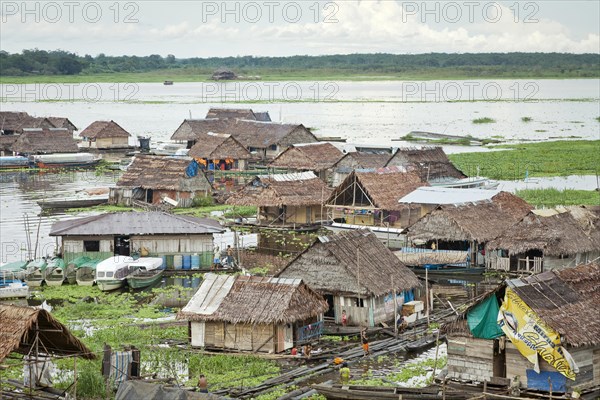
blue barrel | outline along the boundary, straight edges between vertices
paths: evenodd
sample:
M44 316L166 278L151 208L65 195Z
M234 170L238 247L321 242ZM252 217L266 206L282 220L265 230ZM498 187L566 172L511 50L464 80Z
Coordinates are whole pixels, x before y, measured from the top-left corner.
M168 256L164 255L162 257L162 262L161 269L166 269L167 267L167 257Z
M167 255L166 258L167 262L166 264L167 268L174 268L174 255Z
M195 254L191 256L191 269L198 270L196 269L200 269L200 255L196 254Z
M183 261L182 255L174 255L174 265L173 263L174 269L182 269Z
M191 269L191 255L183 255L182 264L183 264L183 268L184 270L188 270Z

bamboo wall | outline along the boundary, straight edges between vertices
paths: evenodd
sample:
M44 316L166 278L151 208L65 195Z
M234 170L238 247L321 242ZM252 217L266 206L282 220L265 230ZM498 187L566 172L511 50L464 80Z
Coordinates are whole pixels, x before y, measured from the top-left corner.
M202 328L198 323L191 323L192 339L192 346L204 343L204 347L211 347L243 351L266 352L281 352L293 347L293 327L285 325L265 324L233 324L221 322L207 321ZM204 336L203 340L198 336L202 334L202 329Z
M94 140L96 141L91 142L93 147L100 149L106 148L125 147L129 146L127 137L115 137L113 138L101 138Z

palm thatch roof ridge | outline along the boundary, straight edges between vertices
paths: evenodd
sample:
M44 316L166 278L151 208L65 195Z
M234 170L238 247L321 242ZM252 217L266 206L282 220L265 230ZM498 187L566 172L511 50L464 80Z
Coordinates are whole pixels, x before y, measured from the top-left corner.
M76 140L73 137L72 132L64 128L46 128L42 129L23 129L23 132L13 144L13 151L24 154L41 154L64 153L75 153L79 151Z
M331 236L320 237L310 246L292 260L277 276L289 278L301 278L311 287L319 291L344 294L354 293L369 294L376 296L388 293L394 289L402 291L411 289L420 286L419 278L409 269L368 229L359 229L340 232ZM335 266L341 268L344 272L344 276L330 276L331 271L329 266Z
M122 137L128 137L132 135L128 132L113 120L108 121L96 121L91 124L78 134L79 136L84 137L95 139L103 138Z
M326 301L299 279L284 279L267 277L245 276L230 276L211 274L205 274L203 283L185 307L178 313L177 318L193 321L222 321L234 324L268 324L291 323L311 318L325 312L329 308Z
M309 145L293 146L287 149L274 159L269 166L288 168L298 170L307 170L320 171L330 168L341 159L344 155L338 148L329 143L318 143Z
M192 192L199 191L208 191L212 190L212 186L204 174L200 172L194 177L187 177L186 170L192 160L185 158L180 158L146 155L137 155L115 186L120 187L124 187L165 190L186 191Z
M467 176L455 167L448 158L442 147L436 146L424 146L420 148L415 147L399 148L389 160L386 166L403 166L409 169L417 171L424 180L431 180L443 178L450 178L461 179Z
M301 206L320 205L329 197L331 190L324 182L311 172L304 173L268 175L258 176L251 182L239 191L233 194L227 199L226 204L242 206L279 207L284 205L289 206Z
M232 136L227 134L214 133L210 132L205 135L198 135L196 144L188 151L188 156L195 158L210 159L210 160L219 159L233 159L237 160L248 159L252 157L251 153L238 141Z
M69 356L74 355L89 359L94 359L96 355L71 333L68 328L51 315L48 311L32 307L26 307L0 304L0 349L0 362L6 358L13 350L22 354L28 354L34 345L37 332L39 336L39 351L51 355Z

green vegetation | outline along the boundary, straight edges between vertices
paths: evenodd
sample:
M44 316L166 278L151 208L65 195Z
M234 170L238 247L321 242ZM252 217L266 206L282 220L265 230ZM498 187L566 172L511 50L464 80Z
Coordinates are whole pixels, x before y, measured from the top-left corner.
M516 191L516 195L522 198L529 203L537 207L553 207L561 205L567 206L570 205L600 205L600 192L592 190L573 190L569 189L561 190L551 188L545 189L526 189Z
M176 214L183 215L190 215L198 217L205 217L210 216L211 212L219 211L223 213L223 217L227 218L248 217L256 215L257 209L256 207L248 206L217 205L216 205L205 205L207 206L202 206L186 208L177 208L172 211Z
M592 175L600 173L600 165L597 160L600 153L600 140L593 141L577 140L575 141L555 141L536 143L510 144L494 146L493 149L508 149L503 151L452 154L448 155L451 161L468 176L476 176L479 167L479 175L488 177L492 179L509 180L523 180L526 176L534 177L580 175Z
M406 141L424 143L438 145L449 145L470 146L473 144L482 145L502 143L502 141L497 139L503 137L499 136L496 136L491 139L481 139L468 135L466 137L454 138L446 138L434 139L422 138L416 137L411 134L407 134L399 139Z
M523 117L522 116L521 121L527 123L532 121L534 120L530 117Z
M436 370L439 371L447 364L447 357L445 356L439 358L436 364L434 359L428 359L413 363L404 364L399 372L388 373L385 378L374 378L372 373L370 370L359 379L351 380L351 384L357 385L376 386L395 386L399 383L405 383L411 379L417 377L425 377L428 371L433 370L434 364L436 366ZM422 384L424 387L427 383L423 378Z
M497 122L493 119L488 117L484 117L482 118L478 118L473 120L472 122L475 124L482 124L493 123Z
M260 76L264 80L372 80L417 79L532 78L599 78L597 54L524 53L505 53L451 54L441 53L419 54L359 54L315 56L267 57L224 57L179 59L172 55L165 57L153 55L143 57L133 56L108 56L101 54L95 57L88 55L80 56L63 50L47 51L34 49L15 54L0 51L1 76L0 83L45 83L58 82L71 83L94 82L161 82L165 80L182 81L206 81L215 70L224 66L243 76Z

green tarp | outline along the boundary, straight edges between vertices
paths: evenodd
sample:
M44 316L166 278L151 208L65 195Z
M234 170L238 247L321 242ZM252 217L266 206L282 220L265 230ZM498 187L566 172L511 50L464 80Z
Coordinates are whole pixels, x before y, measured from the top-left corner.
M499 310L498 302L494 293L485 300L468 311L467 316L467 322L472 335L477 338L488 339L493 339L503 335L502 329L498 326L497 321Z

